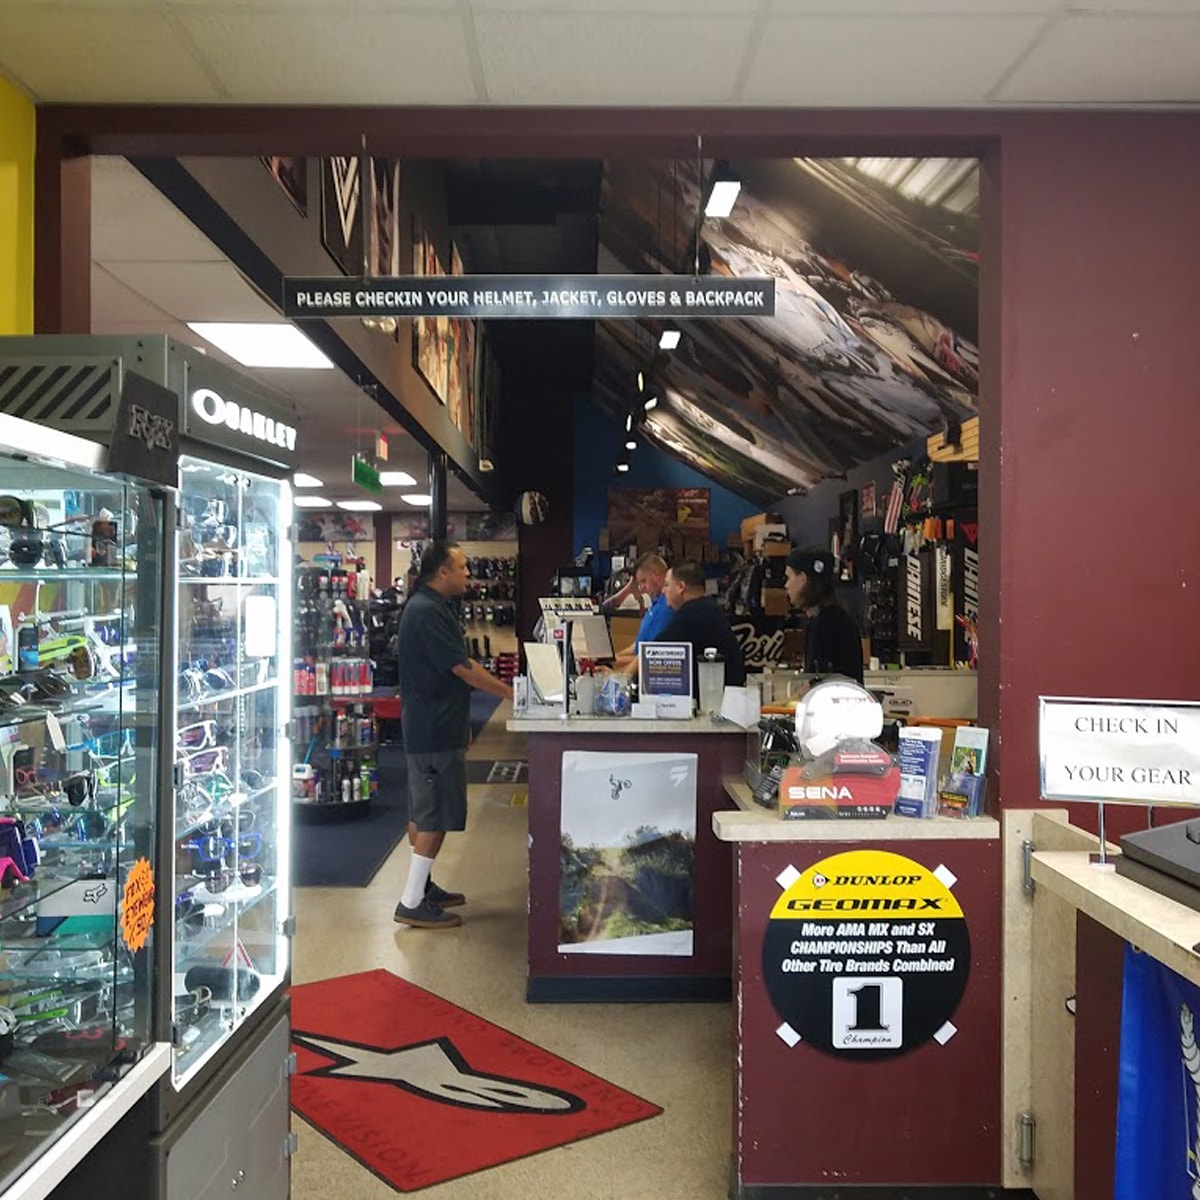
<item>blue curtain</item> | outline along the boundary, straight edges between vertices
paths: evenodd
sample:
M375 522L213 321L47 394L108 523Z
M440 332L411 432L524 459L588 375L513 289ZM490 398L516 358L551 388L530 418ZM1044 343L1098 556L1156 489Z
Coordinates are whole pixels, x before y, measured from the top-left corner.
M1146 954L1127 948L1124 972L1120 1048L1114 1200L1200 1200L1200 1127L1197 1123L1200 1088L1200 989ZM1076 1045L1076 1055L1088 1054L1088 1046Z

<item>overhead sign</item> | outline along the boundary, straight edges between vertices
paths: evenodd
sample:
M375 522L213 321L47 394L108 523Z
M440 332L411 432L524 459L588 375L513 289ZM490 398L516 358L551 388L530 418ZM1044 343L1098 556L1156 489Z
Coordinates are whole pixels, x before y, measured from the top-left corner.
M683 318L771 316L775 313L775 280L769 277L737 278L717 276L590 275L568 276L519 275L467 276L308 277L284 279L283 314L290 318L341 318L442 316L493 319L612 319L648 317Z
M957 878L943 865L932 871L917 861L890 852L872 849L846 852L822 860L796 876L773 907L763 942L763 976L771 1001L784 1023L775 1031L788 1045L805 1044L840 1057L868 1060L900 1055L933 1039L944 1045L957 1031L950 1020L964 993L970 970L970 943L965 916L951 890Z
M281 415L270 415L256 405L228 398L212 387L196 387L189 392L185 409L185 433L191 438L228 447L242 453L286 466L294 465L297 447L297 427Z
M1042 697L1039 702L1039 733L1042 797L1050 800L1105 801L1200 807L1200 704L1194 703Z

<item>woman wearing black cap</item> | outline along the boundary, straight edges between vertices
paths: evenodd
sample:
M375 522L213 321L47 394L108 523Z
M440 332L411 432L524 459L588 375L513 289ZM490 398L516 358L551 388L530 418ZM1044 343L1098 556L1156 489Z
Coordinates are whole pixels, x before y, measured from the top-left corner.
M818 549L793 549L788 555L786 569L786 587L791 605L808 613L810 617L806 633L805 650L805 670L817 674L838 674L863 683L863 670L861 634L853 618L838 602L835 592L835 563L832 554Z

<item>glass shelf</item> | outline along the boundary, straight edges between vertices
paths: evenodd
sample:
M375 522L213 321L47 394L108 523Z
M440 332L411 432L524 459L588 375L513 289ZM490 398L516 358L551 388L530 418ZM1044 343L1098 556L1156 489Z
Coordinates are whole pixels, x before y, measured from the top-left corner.
M132 562L126 569L78 567L74 568L43 567L31 568L11 568L7 565L0 565L0 585L9 582L49 582L58 583L66 581L85 580L96 582L128 582L132 584L137 576L137 564Z
M220 585L265 586L278 585L282 582L278 577L268 576L243 576L229 575L215 576L181 575L178 582L182 585L205 584Z
M181 713L211 705L216 705L253 694L277 689L279 681L277 677L264 682L239 688L215 691L201 698L179 704L177 711Z
M235 792L226 797L216 806L210 805L202 812L190 817L182 828L176 825L176 840L181 840L196 832L213 820L232 819L233 812L250 806L279 788L280 781L275 780L258 789L242 793Z

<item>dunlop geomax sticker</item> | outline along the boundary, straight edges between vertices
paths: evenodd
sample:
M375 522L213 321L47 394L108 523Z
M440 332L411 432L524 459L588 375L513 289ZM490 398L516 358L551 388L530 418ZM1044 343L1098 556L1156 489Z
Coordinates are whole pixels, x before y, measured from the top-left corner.
M803 872L782 893L771 912L764 941L763 966L767 990L780 1017L800 1035L801 1043L838 1056L867 1060L896 1056L929 1041L954 1013L964 993L970 969L970 944L964 912L951 891L931 870L907 857L871 848L843 853L818 862Z

